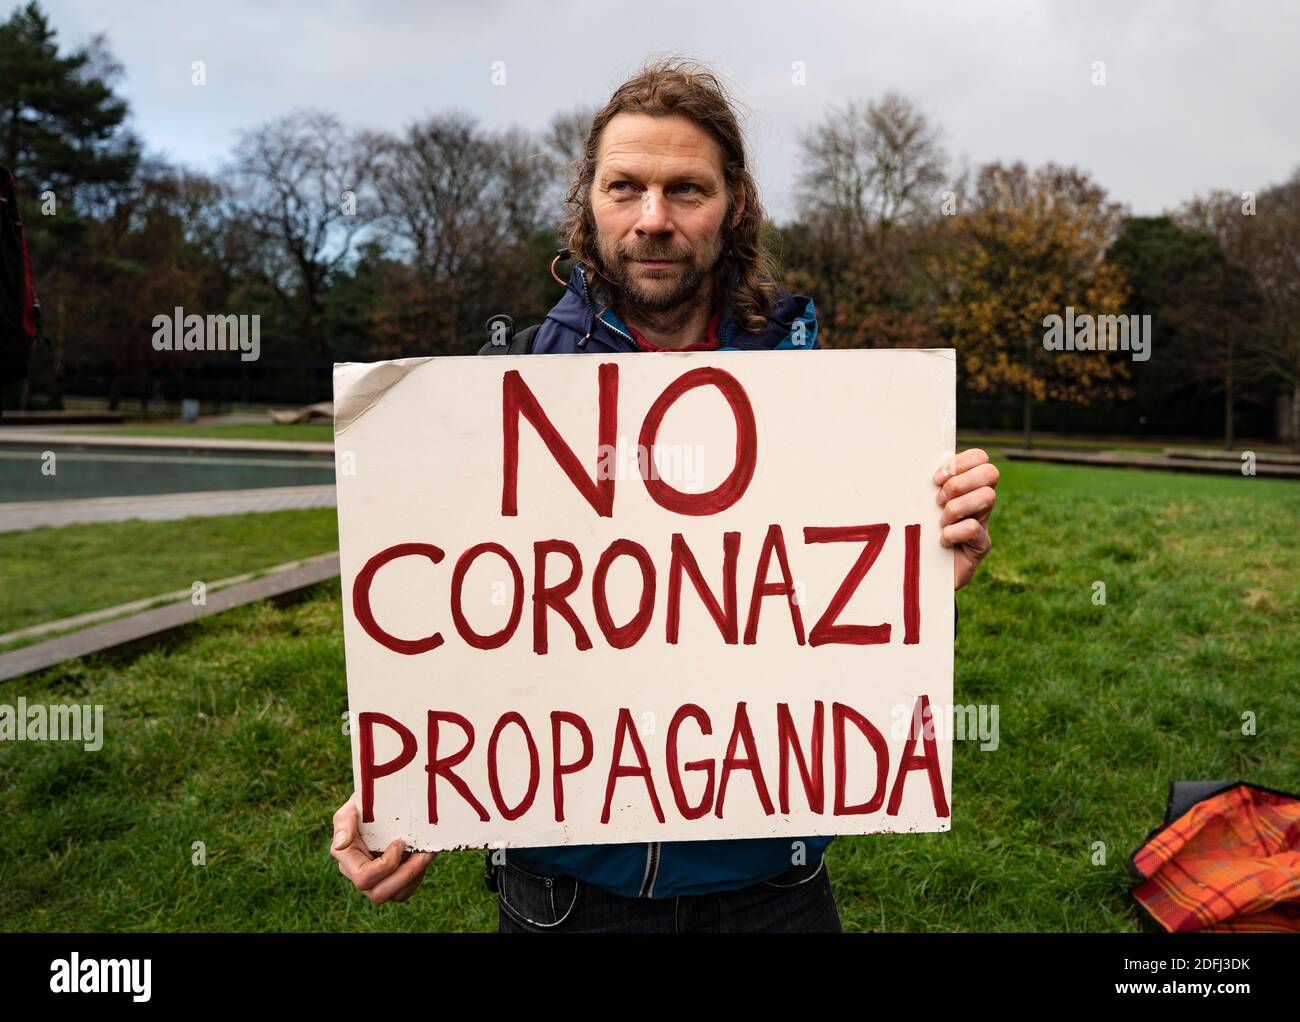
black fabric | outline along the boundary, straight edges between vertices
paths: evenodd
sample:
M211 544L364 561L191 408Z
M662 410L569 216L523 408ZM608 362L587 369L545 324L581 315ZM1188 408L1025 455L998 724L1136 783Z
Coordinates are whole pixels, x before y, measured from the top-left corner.
M843 932L824 857L742 888L706 894L653 899L620 896L565 873L538 873L507 856L504 864L495 870L494 890L498 901L498 933L640 933L721 932L744 933L773 932Z
M1165 826L1170 825L1197 803L1234 786L1240 782L1226 781L1170 781L1165 820Z
M498 345L488 341L480 348L478 355L515 355L531 353L532 340L541 324L536 324L515 333L506 345Z
M28 332L25 321L33 311L34 295L29 295L27 285L30 274L21 218L17 206L13 174L0 166L0 383L24 379L27 375L34 335Z

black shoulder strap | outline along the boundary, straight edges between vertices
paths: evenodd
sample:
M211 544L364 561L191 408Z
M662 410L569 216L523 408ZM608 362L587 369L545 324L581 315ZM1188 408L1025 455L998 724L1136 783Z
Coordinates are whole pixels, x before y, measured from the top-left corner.
M515 333L506 345L495 344L489 341L480 348L478 355L511 355L530 354L532 350L532 340L542 324L535 324Z

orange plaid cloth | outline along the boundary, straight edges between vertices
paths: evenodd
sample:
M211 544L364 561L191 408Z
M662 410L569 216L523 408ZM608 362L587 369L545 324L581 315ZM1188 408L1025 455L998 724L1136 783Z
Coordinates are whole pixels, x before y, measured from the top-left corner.
M1129 893L1156 925L1168 932L1300 932L1300 797L1240 783L1195 804L1178 818L1153 832L1129 860L1141 880Z

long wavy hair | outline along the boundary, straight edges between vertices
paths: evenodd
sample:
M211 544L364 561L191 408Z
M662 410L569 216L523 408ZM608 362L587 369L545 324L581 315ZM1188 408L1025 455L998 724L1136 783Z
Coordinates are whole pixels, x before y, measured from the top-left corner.
M621 289L601 271L590 192L596 169L597 150L604 128L613 117L622 112L685 117L710 135L722 149L728 198L720 256L713 270L714 294L730 305L737 321L748 331L757 332L767 325L781 279L778 264L763 242L764 215L749 166L742 133L728 96L717 76L706 65L681 57L670 57L652 62L618 88L592 121L566 202L569 210L560 231L572 256L588 269L598 303L607 307L618 303ZM737 185L746 201L740 221L732 228Z

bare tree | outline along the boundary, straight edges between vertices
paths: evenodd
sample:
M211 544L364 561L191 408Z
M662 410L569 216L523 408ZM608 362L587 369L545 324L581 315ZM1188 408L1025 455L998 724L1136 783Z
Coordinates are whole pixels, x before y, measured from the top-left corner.
M1225 252L1248 269L1260 296L1258 327L1243 335L1242 343L1291 389L1286 430L1293 448L1300 453L1300 168L1296 169L1286 182L1266 189L1252 199L1221 191L1186 205L1182 217L1217 236Z
M401 138L390 138L378 153L377 181L383 214L398 236L411 247L417 266L432 277L442 280L453 278L464 268L481 226L492 166L490 149L472 117L455 113L436 116L410 126Z
M363 138L346 130L335 116L317 111L299 111L245 133L237 145L230 174L230 216L246 226L249 261L289 311L300 342L321 351L326 343L319 330L329 275L347 259L357 234L371 220L367 193L373 179L373 155Z
M879 100L866 103L852 102L842 109L832 109L823 122L804 136L798 185L801 214L808 219L839 224L861 239L876 230L884 234L894 225L933 215L939 210L937 190L944 182L948 159L941 142L941 133L908 98L891 92Z
M426 336L452 344L465 328L467 294L481 283L474 272L484 265L493 237L492 221L497 212L490 208L496 154L472 117L459 113L440 114L410 125L401 137L390 137L379 147L377 182L384 219L397 241L411 253L412 275L405 289L412 322L424 322Z
M552 176L547 202L554 211L550 218L557 228L564 216L564 204L569 190L584 156L586 143L597 109L594 105L581 105L569 111L555 114L544 133L542 140Z
M400 246L410 252L412 275L397 285L405 312L398 344L410 347L422 342L413 335L413 325L423 323L423 344L441 344L444 350L457 350L479 331L485 317L520 302L527 307L549 280L536 256L548 246L559 212L555 199L555 168L542 141L517 127L493 134L483 132L471 116L450 112L413 124L399 137L390 137L378 144L378 188L385 221Z
M597 110L592 105L581 105L569 111L554 114L544 135L543 140L556 164L562 166L568 166L579 160L584 154L586 140Z
M530 134L518 128L511 128L497 134L485 141L490 178L488 189L488 218L492 232L507 242L528 237L558 220L559 208L553 204L552 186L556 175L547 154Z
M1299 167L1286 182L1266 190L1259 195L1257 216L1251 217L1248 264L1253 271L1263 298L1263 328L1258 335L1258 351L1281 379L1290 385L1289 432L1293 450L1300 452L1300 171Z

